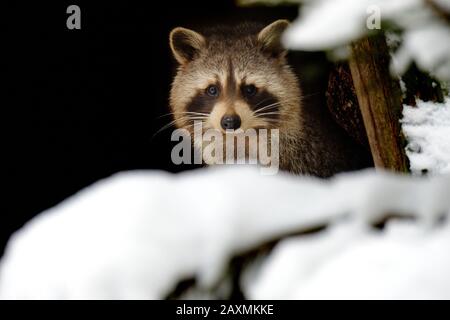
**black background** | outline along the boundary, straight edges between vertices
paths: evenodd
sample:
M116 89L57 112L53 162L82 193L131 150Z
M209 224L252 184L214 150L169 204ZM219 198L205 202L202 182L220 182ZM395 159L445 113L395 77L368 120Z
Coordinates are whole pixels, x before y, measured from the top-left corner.
M410 318L414 317L425 318L434 315L438 316L448 311L448 301L432 301L428 300L420 301L335 301L293 300L287 301L280 300L272 301L262 300L240 301L214 301L210 300L194 301L165 300L125 301L63 301L27 301L25 306L24 301L0 301L2 312L9 311L15 315L19 315L35 317L41 315L49 319L60 319L62 315L70 314L76 318L83 318L87 315L104 318L111 316L123 319L137 318L158 319L205 319L200 315L176 315L177 309L185 305L189 307L211 307L221 311L221 305L229 306L242 305L273 305L273 314L267 315L233 315L209 314L206 319L294 319L309 315L318 315L331 318L342 317L349 319L359 319L369 313L376 319L385 319L387 315L396 318Z
M171 117L160 117L168 112L168 93L175 66L168 45L168 34L173 27L203 25L251 20L270 22L278 18L294 19L298 12L298 7L262 8L237 8L232 0L187 1L148 1L142 2L80 1L45 3L38 1L2 5L1 18L4 25L0 41L2 54L0 74L4 81L1 90L2 205L0 221L0 255L9 236L33 216L95 181L119 171L134 169L161 169L175 172L190 168L174 166L170 160L170 129L153 136ZM81 30L68 30L66 26L67 6L77 4L81 9ZM324 61L324 56L311 54L311 60ZM308 82L302 84L308 89Z

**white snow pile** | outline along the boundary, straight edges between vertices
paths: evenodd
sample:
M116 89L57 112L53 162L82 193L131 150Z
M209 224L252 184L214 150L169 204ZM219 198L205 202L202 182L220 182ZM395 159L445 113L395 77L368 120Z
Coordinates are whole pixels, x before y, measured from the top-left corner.
M416 107L413 107L405 105L403 110L402 129L408 141L406 151L411 164L410 168L413 174L419 174L426 172L431 174L450 173L450 98L447 97L444 104L429 102L418 101Z
M316 226L329 225L326 230L311 235L286 238L257 266L249 269L242 278L243 291L248 298L278 299L285 298L450 298L450 225L447 218L450 211L450 176L439 176L428 178L396 175L384 172L367 171L341 175L329 180L280 174L276 176L261 176L257 168L236 167L208 169L176 175L153 171L141 171L120 173L89 187L55 207L37 216L11 238L0 266L0 297L4 299L153 299L166 297L179 281L193 277L197 279L196 288L211 291L223 277L231 257L258 247L264 242ZM374 230L370 225L387 215L414 216L415 220L393 220L382 230Z
M401 74L405 72L412 61L416 62L419 68L429 72L442 80L450 80L450 28L446 22L440 18L435 8L449 14L450 0L319 0L306 1L297 19L284 35L284 42L287 48L305 50L325 50L339 48L371 32L372 25L378 27L374 17L379 16L382 23L389 23L403 29L401 46L394 55L392 67L395 74Z
M365 231L350 224L337 225L324 234L288 239L281 242L262 266L256 280L248 285L247 296L253 299L431 299L450 299L449 251L450 239L450 228L448 224L438 230L426 231L418 223L402 223L391 223L385 232L380 233Z

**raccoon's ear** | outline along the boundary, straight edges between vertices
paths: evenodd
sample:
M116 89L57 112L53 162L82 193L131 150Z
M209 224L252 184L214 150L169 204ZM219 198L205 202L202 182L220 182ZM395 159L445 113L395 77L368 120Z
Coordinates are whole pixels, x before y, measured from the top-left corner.
M286 50L283 46L281 42L281 38L283 33L291 23L287 20L282 20L278 20L270 24L264 28L259 32L257 37L259 42L263 45L263 50L269 54L274 57L282 57L286 54Z
M171 31L169 38L170 46L174 56L177 61L182 65L186 64L193 60L200 50L204 47L206 42L204 37L200 34L192 30L180 27L177 27Z

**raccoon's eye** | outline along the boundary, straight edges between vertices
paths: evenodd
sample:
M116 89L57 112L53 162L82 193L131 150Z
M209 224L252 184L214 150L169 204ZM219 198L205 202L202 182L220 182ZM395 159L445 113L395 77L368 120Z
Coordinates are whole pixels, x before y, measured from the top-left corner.
M212 97L217 97L219 94L219 90L217 86L215 85L211 85L207 87L206 91L207 95L208 95Z
M242 92L245 97L251 97L255 95L257 91L257 88L253 85L246 85L242 87Z

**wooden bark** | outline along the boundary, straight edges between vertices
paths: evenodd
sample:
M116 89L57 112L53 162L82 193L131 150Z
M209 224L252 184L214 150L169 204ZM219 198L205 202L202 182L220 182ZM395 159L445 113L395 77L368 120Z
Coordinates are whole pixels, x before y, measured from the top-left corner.
M374 161L376 167L403 172L408 172L408 162L404 150L404 140L401 132L399 120L401 115L402 105L402 98L399 83L391 79L389 71L389 53L384 35L381 34L361 40L351 45L352 52L349 64L362 116Z
M336 63L331 70L329 76L326 94L327 105L331 115L336 123L345 130L347 134L368 150L370 150L369 144L356 94L350 69L347 62Z

